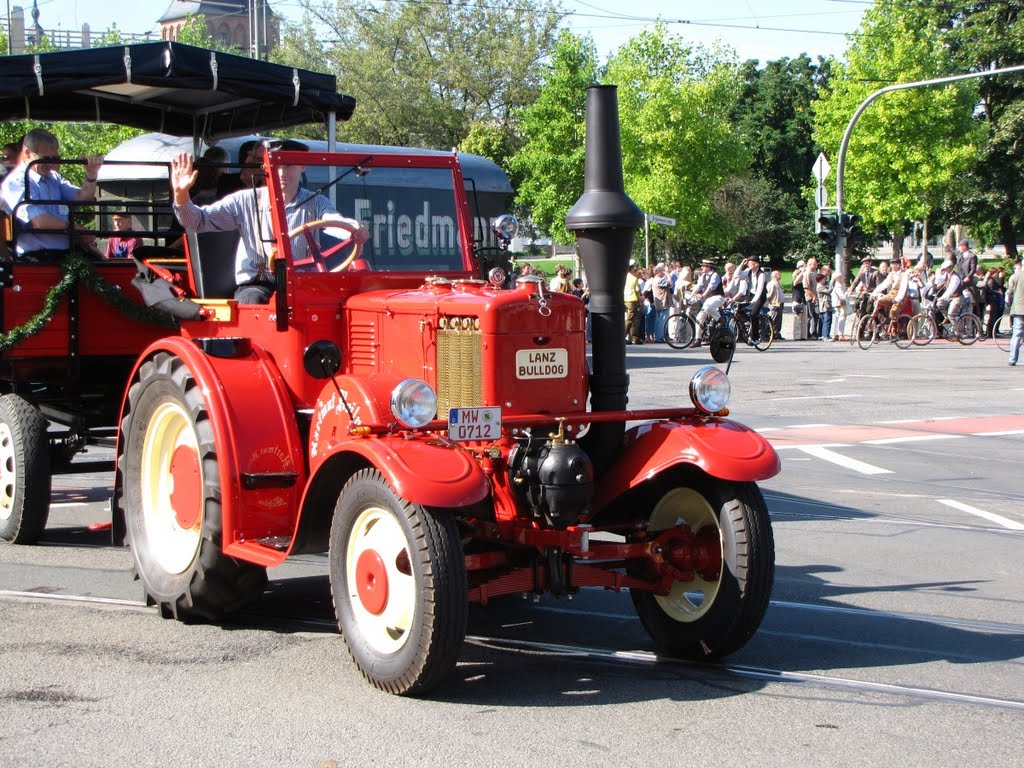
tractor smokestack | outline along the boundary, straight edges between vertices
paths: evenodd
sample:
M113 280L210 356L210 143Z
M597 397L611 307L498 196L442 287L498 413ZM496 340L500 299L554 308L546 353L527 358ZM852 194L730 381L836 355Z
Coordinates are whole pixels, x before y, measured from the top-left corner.
M629 378L626 369L624 311L624 286L635 232L644 222L644 215L624 191L616 86L593 86L587 89L585 178L584 191L566 217L566 228L576 234L579 250L589 285L592 334L592 372L590 380L591 410L596 411L621 410L626 409ZM593 462L597 473L611 466L621 448L625 424L594 424L582 442Z

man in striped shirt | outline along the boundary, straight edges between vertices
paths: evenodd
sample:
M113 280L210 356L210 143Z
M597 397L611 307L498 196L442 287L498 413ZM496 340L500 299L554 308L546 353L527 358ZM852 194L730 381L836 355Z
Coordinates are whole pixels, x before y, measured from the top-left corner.
M190 199L190 191L197 178L191 155L183 153L171 161L171 182L175 216L187 231L202 232L238 230L240 236L235 258L236 299L242 304L267 304L274 290L274 277L269 263L274 241L269 204L269 194L266 186L236 191L209 205L197 206ZM340 239L351 237L358 244L365 243L369 235L367 230L359 221L342 216L324 196L301 187L299 182L306 166L294 165L277 167L286 204L285 211L289 232L307 222L323 219L336 220L339 227L324 230L327 234ZM291 241L293 260L300 261L308 255L308 245L304 236L300 235ZM289 139L273 148L277 150L308 151L307 146Z

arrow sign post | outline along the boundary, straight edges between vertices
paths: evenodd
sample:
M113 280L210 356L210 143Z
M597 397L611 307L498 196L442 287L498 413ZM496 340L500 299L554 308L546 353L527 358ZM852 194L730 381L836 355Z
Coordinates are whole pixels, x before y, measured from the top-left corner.
M651 222L665 226L671 227L676 225L675 219L658 215L650 214L645 214L645 266L650 267L649 226Z

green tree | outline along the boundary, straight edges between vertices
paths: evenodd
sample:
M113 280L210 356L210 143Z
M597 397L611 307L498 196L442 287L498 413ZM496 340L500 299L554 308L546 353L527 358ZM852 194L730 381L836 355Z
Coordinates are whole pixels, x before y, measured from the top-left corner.
M927 218L940 205L960 174L970 167L977 155L979 136L971 119L977 91L970 83L912 89L886 94L873 103L858 121L847 150L843 206L864 216L865 230L883 229L900 241L909 221ZM887 85L934 78L953 73L954 64L936 5L920 3L879 4L866 11L861 25L846 53L846 64L835 63L832 77L815 106L816 137L833 163L832 185L840 140L854 111L871 93Z
M750 156L731 120L739 94L737 67L728 51L688 47L659 25L631 39L609 60L607 80L618 85L624 172L627 192L642 210L676 218L677 226L665 232L665 246L674 255L728 245L737 223L716 210L711 198L732 178L749 176Z
M1020 140L1024 129L1024 78L1018 73L979 80L980 109L975 112L986 139L970 173L965 175L949 201L950 212L986 242L1002 242L1008 255L1017 255L1016 240L1024 225L1024 195L1020 190L1020 180L1024 171L1024 143ZM1014 0L999 2L969 2L943 20L957 69L976 72L1019 64L1024 60L1024 3Z
M565 216L583 191L586 89L598 80L598 57L593 40L564 31L556 44L544 82L536 100L518 113L519 127L525 143L512 159L509 166L518 185L517 203L528 211L531 222L539 231L562 243L572 242L572 238L565 227Z
M531 102L539 89L542 64L554 45L559 17L551 0L473 0L461 3L410 2L381 4L361 0L303 2L307 12L305 24L286 30L280 56L295 64L336 74L340 90L356 97L358 105L354 116L344 129L348 141L446 149L460 145L476 122L489 122L512 134L511 116L517 107Z
M177 42L223 52L240 53L236 47L227 45L216 39L210 34L205 14L189 14L177 35Z

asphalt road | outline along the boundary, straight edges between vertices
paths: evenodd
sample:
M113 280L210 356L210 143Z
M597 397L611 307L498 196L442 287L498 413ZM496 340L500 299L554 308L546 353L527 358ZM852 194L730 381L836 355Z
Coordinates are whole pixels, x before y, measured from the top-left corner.
M185 625L159 619L131 578L129 555L86 526L106 518L108 476L86 475L58 478L46 541L35 547L0 546L0 766L304 766L409 765L932 766L1019 766L1024 703L1024 372L1005 365L1005 354L985 343L966 348L943 343L905 351L886 346L864 351L842 344L788 341L764 353L742 348L731 368L733 417L765 432L783 455L783 473L762 485L775 527L777 574L771 607L757 636L722 666L699 666L655 659L627 595L585 590L574 601L503 599L472 611L468 638L454 679L429 699L403 699L379 693L361 681L333 627L324 558L302 557L270 572L271 586L262 603L230 625ZM649 345L629 348L631 407L661 406L685 400L686 382L708 355Z

